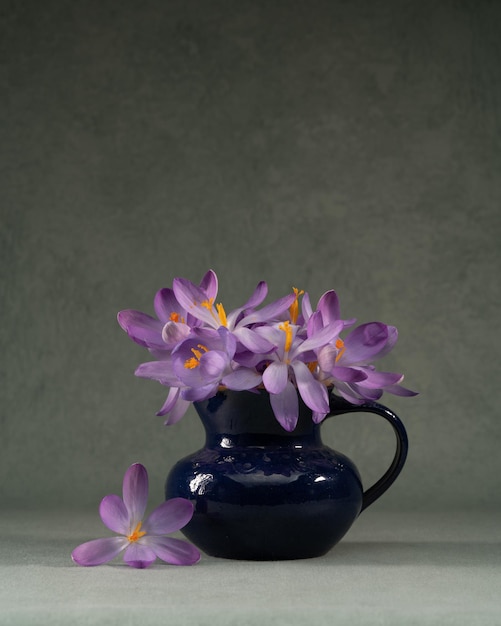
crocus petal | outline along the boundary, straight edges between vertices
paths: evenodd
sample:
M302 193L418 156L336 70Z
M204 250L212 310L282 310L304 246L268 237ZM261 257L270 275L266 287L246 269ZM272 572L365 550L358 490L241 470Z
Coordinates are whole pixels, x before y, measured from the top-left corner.
M171 388L164 404L158 412L157 415L162 416L169 414L168 418L164 423L164 425L171 425L178 422L183 417L191 403L185 400L180 397L180 388Z
M361 367L361 371L365 371L366 377L363 381L363 386L367 388L376 388L374 389L385 388L391 385L395 385L401 382L403 378L402 374L390 372L380 372L373 370L366 371L368 370Z
M306 291L303 295L301 303L301 308L303 317L306 322L307 322L313 313L313 312L309 295Z
M339 366L335 366L329 372L332 377L337 380L350 383L363 381L367 378L367 374L363 370L355 368L345 367Z
M171 348L185 339L189 336L191 328L187 324L179 322L169 321L165 325L162 330L162 339L166 346Z
M160 348L165 347L161 334L163 326L162 322L142 312L133 310L125 310L118 313L117 318L119 324L125 331L133 341L145 347Z
M221 381L223 385L232 390L247 390L258 386L262 381L261 375L251 368L241 367L231 373L223 377Z
M250 313L249 309L252 309L260 304L266 297L268 289L266 282L260 281L252 295L244 305L230 312L227 317L228 328L234 328L242 313L246 310Z
M321 312L323 320L325 325L340 319L340 309L338 297L334 290L329 290L323 294L319 300L317 307L317 310Z
M253 308L261 304L266 297L268 292L268 287L266 281L260 281L256 287L253 293L246 303L243 305L242 309L248 309Z
M374 358L380 359L391 351L396 343L398 339L398 331L396 327L392 326L387 326L387 340L384 346L377 354Z
M278 394L270 394L270 402L277 420L287 432L293 431L297 423L299 412L298 394L293 384L289 381L283 391Z
M266 326L260 326L256 328L253 331L263 337L275 347L282 346L282 348L285 343L285 333L281 330L276 327Z
M356 392L365 399L371 401L376 401L382 396L383 392L381 389L374 389L368 388L363 386L363 382L360 384L354 383L351 385Z
M323 318L319 311L315 311L309 318L307 324L307 332L308 336L312 336L321 331L324 326Z
M340 380L347 383L355 383L367 379L367 373L363 368L357 367L352 367L337 365L337 361L340 353L338 349L331 344L320 349L317 354L318 364L320 368L323 372L328 372L336 380Z
M295 351L296 355L306 351L318 349L332 341L336 337L337 337L343 328L343 322L339 320L326 326L320 331L302 342Z
M345 351L340 359L341 364L346 365L361 364L374 359L382 352L390 338L394 341L394 335L389 335L389 327L382 323L378 322L371 322L357 327L348 334L344 342Z
M128 540L124 537L110 537L90 541L82 544L73 550L71 557L75 563L84 566L96 566L110 561L118 555L123 550L128 546Z
M180 539L168 537L160 537L148 535L143 538L143 543L149 546L155 553L157 557L168 563L175 565L192 565L196 563L200 560L200 553L196 547Z
M330 372L334 368L336 364L336 359L340 351L333 345L326 345L319 349L317 355L318 363L321 369L326 372Z
M216 383L212 383L198 387L189 388L185 388L181 390L181 398L190 402L202 401L209 398L213 396L217 393L218 389L218 382L214 382Z
M349 384L341 382L336 383L335 389L338 394L343 398L349 402L355 405L359 405L364 402L364 398L363 398L353 390Z
M148 495L148 475L145 467L139 463L135 463L129 467L124 476L123 483L123 501L129 513L129 518L132 531L143 518L147 503Z
M288 367L285 363L279 362L271 362L263 373L262 380L266 390L273 394L280 394L285 388L288 381Z
M259 354L254 354L253 352L246 350L237 353L234 357L234 361L240 366L251 368L256 368L259 364L263 362L263 355Z
M170 357L169 359L158 361L152 361L140 364L135 371L135 375L138 377L146 378L155 380L166 386L177 386L181 384L174 371Z
M178 302L172 289L168 288L162 288L156 294L154 300L154 308L157 316L164 324L172 319L172 313L177 314L183 317L183 312L182 308Z
M176 401L175 405L171 409L167 418L164 423L165 426L170 426L176 423L184 416L188 409L191 404L191 402L180 397Z
M296 297L294 293L292 293L264 307L258 311L255 311L249 315L245 316L239 323L239 325L248 325L260 322L267 322L271 319L276 317L282 313L295 301Z
M320 349L317 354L317 358L320 369L324 372L328 372L334 379L349 383L362 381L366 379L369 371L361 367L353 367L338 365L337 364L340 354L340 350L333 345L327 345Z
M389 385L384 388L384 390L394 395L405 397L410 397L418 395L418 393L406 388L399 385Z
M129 544L124 555L124 560L129 566L142 569L147 567L153 563L156 559L156 554L154 550L144 542L144 538L143 538Z
M227 354L221 351L215 350L211 350L201 356L199 369L199 373L202 379L205 383L214 382L218 379L220 379L223 373L229 366L229 359ZM188 372L192 371L194 370L188 370ZM188 378L186 375L185 380Z
M102 521L110 530L123 535L129 534L130 530L129 513L122 499L116 495L108 495L103 498L99 507L99 513Z
M210 269L203 277L199 285L200 289L206 293L209 299L215 299L217 295L218 289L218 279L216 273Z
M237 340L233 333L229 331L226 327L222 326L218 328L217 333L221 341L223 351L227 353L229 359L232 359L236 351L237 347Z
M180 395L180 388L172 387L169 392L165 401L159 412L157 414L158 416L162 416L166 414L171 411L174 406Z
M316 411L312 412L312 421L316 424L318 424L322 422L328 414L329 413L323 413L315 412Z
M176 531L182 528L191 520L194 510L194 504L190 501L184 498L173 498L164 502L155 509L145 521L142 528L148 535L165 535Z
M244 347L253 352L259 354L266 354L274 350L275 346L265 338L256 332L246 327L235 328L233 333L234 335Z
M209 310L201 304L209 300L208 296L204 291L193 284L192 282L182 278L176 278L173 282L173 288L176 298L184 309L198 319L204 322L214 328L218 328L221 324L214 316L213 306Z
M292 365L294 372L299 393L307 406L314 411L326 414L329 410L329 405L327 389L324 385L314 378L311 372L305 364L299 361L294 361Z

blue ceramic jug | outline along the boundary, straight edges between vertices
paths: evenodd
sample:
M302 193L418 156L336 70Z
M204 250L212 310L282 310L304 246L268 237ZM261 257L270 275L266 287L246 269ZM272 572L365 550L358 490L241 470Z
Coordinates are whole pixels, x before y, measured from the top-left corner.
M319 425L313 423L310 409L300 400L300 413L297 426L293 432L286 432L275 419L267 392L221 391L215 397L194 404L206 430L206 446L179 461L171 470L166 482L166 498L183 497L194 501L195 511L192 520L182 531L185 536L208 555L234 559L269 560L311 558L323 555L343 537L359 514L385 492L398 476L405 462L408 447L406 431L398 416L381 404L371 402L357 406L331 394L331 416L352 412L368 412L378 414L390 423L396 435L397 447L391 466L372 487L364 491L358 470L350 459L322 443Z

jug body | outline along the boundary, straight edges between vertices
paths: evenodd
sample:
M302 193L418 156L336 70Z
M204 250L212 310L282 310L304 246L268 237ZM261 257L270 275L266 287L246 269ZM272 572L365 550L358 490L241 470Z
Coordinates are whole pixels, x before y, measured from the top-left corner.
M209 555L226 558L264 560L310 558L324 555L345 535L362 509L369 504L357 467L345 455L323 444L321 437L321 426L313 423L310 409L301 403L298 423L293 432L286 432L274 418L267 392L250 392L220 391L215 397L194 404L206 431L205 447L180 460L170 471L166 484L166 498L183 497L194 501L195 511L192 521L182 530L188 539ZM362 409L334 398L333 414ZM383 478L379 490L387 488L401 468L391 467ZM398 454L402 465L402 449Z

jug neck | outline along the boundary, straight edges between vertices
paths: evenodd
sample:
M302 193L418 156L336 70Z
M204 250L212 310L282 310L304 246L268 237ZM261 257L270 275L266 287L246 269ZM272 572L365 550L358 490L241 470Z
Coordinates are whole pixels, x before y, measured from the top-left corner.
M206 430L206 445L210 447L216 446L226 448L230 448L238 446L283 446L295 448L322 444L319 426L312 422L312 411L299 399L299 418L296 428L291 432L287 432L276 419L271 406L268 392L264 390L257 392L224 390L219 392L213 397L207 400L193 403Z

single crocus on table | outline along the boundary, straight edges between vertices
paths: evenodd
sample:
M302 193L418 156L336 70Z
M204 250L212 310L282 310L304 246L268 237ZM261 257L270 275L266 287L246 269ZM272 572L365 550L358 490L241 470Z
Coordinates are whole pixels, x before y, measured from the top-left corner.
M183 540L165 536L182 528L192 519L194 508L189 500L182 498L174 498L162 503L144 520L148 496L148 473L143 465L136 463L127 468L123 481L123 499L116 495L107 495L102 500L99 509L100 516L105 526L121 536L97 539L84 543L75 548L71 555L74 562L84 566L96 566L110 561L124 550L124 562L135 568L146 568L158 558L173 565L191 565L200 561L200 553L194 546Z

